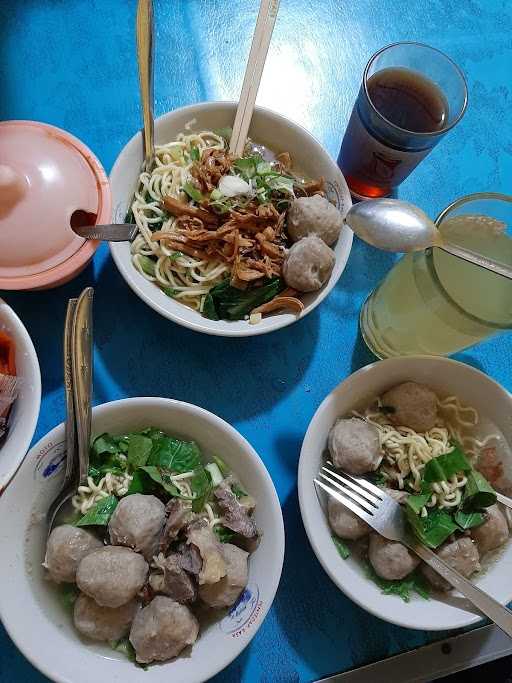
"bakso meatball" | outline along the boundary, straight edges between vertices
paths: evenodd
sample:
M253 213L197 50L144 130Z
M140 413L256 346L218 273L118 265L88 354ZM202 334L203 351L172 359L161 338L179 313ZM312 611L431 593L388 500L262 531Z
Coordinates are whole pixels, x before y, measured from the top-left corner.
M51 577L55 582L74 582L78 565L83 558L93 551L103 546L102 542L87 530L67 524L53 528L48 540L44 565L48 570Z
M156 596L147 606L137 613L133 622L129 638L135 650L137 663L148 663L154 661L165 661L177 656L185 647L192 644L196 641L199 630L199 623L190 610L185 606L180 604L165 596Z
M358 418L340 418L331 428L328 439L328 448L335 467L345 470L349 473L357 475L364 474L376 470L382 460L382 455L380 447L379 434L377 427Z
M508 526L506 518L497 504L486 509L486 521L479 526L472 529L472 536L476 543L479 551L482 555L501 546L508 540L509 534Z
M136 599L116 608L105 607L97 604L95 600L82 593L75 602L74 609L74 625L81 634L91 639L105 642L119 640L128 634L134 617L141 604Z
M302 239L293 245L288 251L284 261L282 270L284 279L287 285L301 292L310 292L319 290L326 282L330 276L335 263L335 253L322 240L315 235L311 235Z
M332 245L339 237L343 224L343 218L339 210L324 197L318 194L310 197L301 197L292 202L288 212L287 223L287 231L293 241L296 242L309 235L315 235L322 239L327 245Z
M367 535L370 531L370 526L349 509L333 498L329 496L328 505L328 515L331 528L338 537L349 540L357 540Z
M435 553L452 568L458 572L466 578L468 578L474 573L480 570L479 555L478 550L476 546L469 537L465 536L453 541L445 544ZM422 572L425 577L434 588L443 591L447 591L451 589L451 585L430 567L427 565L422 566Z
M80 562L76 575L76 582L80 590L92 598L100 605L114 608L125 604L135 597L146 581L149 567L147 563L141 555L128 548L117 546L106 546L89 554Z
M127 546L143 554L148 561L156 554L160 537L165 521L165 506L159 499L152 495L133 494L120 500L111 518L108 526L111 543L115 545Z
M213 608L220 608L229 607L234 604L247 584L248 578L248 562L247 564L248 553L234 545L225 543L222 547L223 554L226 565L226 575L215 584L205 584L200 587L199 594L204 603Z
M392 388L382 395L382 406L386 409L389 420L396 426L405 426L417 432L426 432L434 427L438 418L436 394L427 386L413 382L406 382Z
M398 580L402 579L412 572L420 564L420 559L408 550L408 548L399 542L388 540L376 533L370 534L369 553L369 559L372 566L376 573L381 577L388 580Z

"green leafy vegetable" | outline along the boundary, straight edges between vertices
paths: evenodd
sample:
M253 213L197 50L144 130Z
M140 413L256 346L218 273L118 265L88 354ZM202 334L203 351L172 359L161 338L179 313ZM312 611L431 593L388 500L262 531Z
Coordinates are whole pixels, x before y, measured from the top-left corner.
M158 428L154 427L148 427L143 430L139 433L150 438L154 440L160 439L166 436L165 432L164 432Z
M262 156L258 155L254 155L252 156L236 159L233 165L235 168L239 170L246 180L249 180L257 174L257 167L259 163L263 162Z
M155 466L149 465L138 467L137 473L143 472L150 477L152 481L158 484L169 494L174 497L182 497L177 487L173 484L169 473ZM140 477L138 481L141 481Z
M448 480L454 475L459 472L469 472L471 469L471 465L462 451L457 447L451 452L431 459L426 465L423 472L423 480L428 483Z
M465 512L476 511L490 506L496 503L497 497L496 492L481 473L475 470L471 470L468 475L462 506Z
M113 650L122 654L125 655L128 660L133 663L138 667L144 670L148 670L148 666L146 664L142 664L136 661L136 653L134 648L130 641L128 636L126 636L121 639L117 641L111 641L110 645Z
M171 261L175 261L184 255L183 254L181 251L173 251L168 257L169 260Z
M382 485L386 484L387 481L385 476L384 476L382 472L378 470L374 472L368 473L367 477L370 482L376 485Z
M451 515L444 510L434 508L429 510L427 517L421 517L417 515L411 507L406 505L405 511L407 519L416 537L425 545L433 549L438 547L453 533L458 529Z
M192 508L193 512L197 513L201 512L211 496L212 488L212 484L205 468L199 466L195 471L193 476L190 481L190 487L195 497L192 502Z
M156 482L155 482L140 469L134 472L132 480L129 487L126 495L131 495L136 493L149 494L154 493L157 488Z
M198 147L193 145L190 150L190 156L193 161L198 161L200 158L200 151Z
M224 477L228 476L231 472L231 471L227 464L219 457L214 455L212 460L216 463Z
M127 459L128 464L132 471L146 464L153 447L153 442L151 438L140 434L135 434L131 436L128 447Z
M186 442L172 437L162 436L161 438L153 440L153 447L147 462L147 464L178 473L183 473L195 469L201 465L201 454L196 442Z
M214 530L220 542L225 543L230 543L235 535L235 533L221 524L214 525Z
M205 304L202 314L211 319L240 320L249 314L253 309L274 298L284 288L284 284L279 276L266 281L263 285L246 290L242 290L232 287L229 283L229 279L226 279L211 289L205 300Z
M337 550L339 555L344 559L347 559L351 554L349 549L345 542L336 536L332 534L332 539Z
M205 200L205 196L201 192L201 191L190 182L186 182L183 186L183 189L190 198L195 202L200 203Z
M247 496L248 495L237 483L233 483L231 487L231 489L236 498L239 499Z
M73 608L75 603L80 593L78 587L74 584L67 583L63 583L59 585L59 589L58 594L59 600L64 608L70 612Z
M113 494L100 500L78 521L77 526L106 526L108 523L118 503L118 499Z
M229 142L231 138L232 134L232 128L230 127L221 127L223 128L216 129L214 130L215 134L223 138L224 138L225 141Z
M417 495L411 495L407 497L406 502L406 506L411 509L414 514L418 515L430 499L432 494L431 492Z
M91 448L91 457L99 457L106 453L111 454L115 454L119 452L119 447L117 443L111 435L106 433L100 435L94 439Z
M390 595L391 594L399 596L405 602L409 602L411 598L411 593L417 593L421 597L428 600L430 593L428 585L419 572L416 570L401 580L387 580L378 576L369 563L366 568L368 578L374 582L381 589L382 593Z
M161 289L168 297L173 298L179 293L179 290L170 287L162 286L161 285Z
M484 522L486 518L484 513L479 512L466 512L459 510L454 514L454 519L455 523L459 526L461 530L465 530L479 526Z
M155 262L150 257L138 254L137 256L140 266L145 273L150 276L155 277Z

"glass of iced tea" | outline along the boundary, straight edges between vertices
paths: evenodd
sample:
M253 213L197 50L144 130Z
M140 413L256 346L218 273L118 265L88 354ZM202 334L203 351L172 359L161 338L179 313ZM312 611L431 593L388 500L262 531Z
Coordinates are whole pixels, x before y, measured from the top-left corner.
M372 56L365 69L362 84L341 147L338 162L353 195L359 199L389 196L449 130L461 120L467 105L467 86L462 72L452 60L437 49L415 42L403 42L386 46Z
M380 358L413 354L448 355L470 346L498 332L512 328L512 281L435 248L405 255L392 269L383 281L370 295L363 306L360 316L361 333L370 350ZM448 240L512 266L512 196L495 193L476 193L458 200L445 209L435 220L440 231Z

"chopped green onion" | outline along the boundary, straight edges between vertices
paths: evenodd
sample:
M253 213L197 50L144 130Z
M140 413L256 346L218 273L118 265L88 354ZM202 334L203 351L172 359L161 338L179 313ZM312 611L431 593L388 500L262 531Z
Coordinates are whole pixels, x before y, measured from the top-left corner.
M149 257L139 254L137 257L141 268L143 272L150 276L155 277L155 266L156 266L155 262Z
M206 465L205 468L209 474L211 478L212 484L214 487L219 485L223 480L224 478L222 474L218 465L214 462L213 462Z
M193 145L190 150L190 158L194 161L198 161L200 158L200 152L198 147Z
M183 189L190 198L195 202L200 203L204 201L205 197L197 187L190 182L186 182L183 186Z

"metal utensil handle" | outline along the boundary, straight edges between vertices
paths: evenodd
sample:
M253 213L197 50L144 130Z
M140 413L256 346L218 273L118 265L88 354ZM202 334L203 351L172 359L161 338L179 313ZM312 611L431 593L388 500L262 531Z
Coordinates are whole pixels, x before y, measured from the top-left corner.
M436 244L436 246L444 251L485 269L489 270L509 279L512 279L512 267L488 258L469 249L464 248L449 242L443 240L442 244Z
M83 291L78 300L73 329L73 355L72 359L73 379L73 390L77 431L79 463L79 480L80 484L86 483L88 474L91 427L92 359L92 309L93 287L88 287Z
M66 459L66 466L63 486L75 476L78 474L77 458L76 429L73 389L72 348L73 328L77 299L69 299L66 314L63 344L63 357L64 383L66 410L65 435Z
M512 612L502 605L489 595L481 590L475 585L453 569L446 563L429 549L419 543L411 542L410 547L421 559L433 569L452 586L467 598L485 615L490 619L512 639Z
M154 156L154 117L153 113L154 91L153 58L153 11L152 0L139 0L137 10L136 27L137 49L139 76L139 82L143 113L143 122L144 162L145 170L149 171L152 167Z

